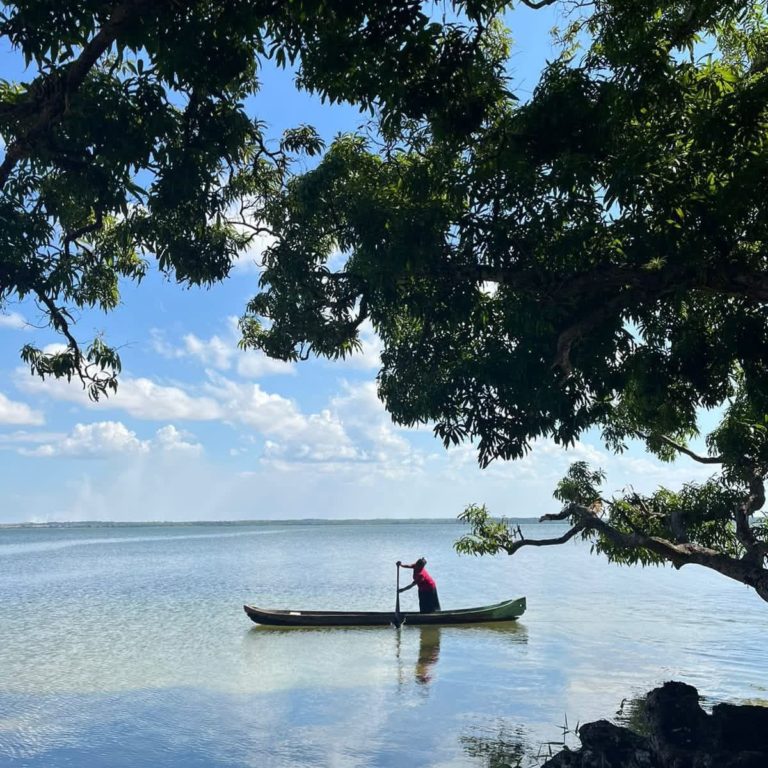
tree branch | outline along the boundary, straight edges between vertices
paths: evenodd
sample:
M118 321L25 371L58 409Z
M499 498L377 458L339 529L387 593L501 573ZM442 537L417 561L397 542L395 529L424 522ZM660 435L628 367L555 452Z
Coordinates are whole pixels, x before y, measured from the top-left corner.
M700 290L717 294L746 297L761 302L768 301L768 273L761 271L741 270L735 271L720 267L710 272L696 272L673 266L651 271L637 267L603 265L582 273L545 278L542 273L529 268L513 267L500 267L478 264L449 267L458 277L473 278L479 282L492 282L517 290L543 296L549 300L559 302L576 297L599 297L630 289L634 289L651 298L673 290Z
M83 356L78 342L72 334L67 320L63 312L55 303L52 298L47 295L43 289L35 287L35 291L40 301L44 304L48 311L51 318L51 323L54 329L64 335L74 353L78 374L85 385L82 372L82 364Z
M79 56L62 71L51 74L36 88L30 89L30 98L22 105L16 105L17 109L30 112L36 111L37 115L25 132L10 143L0 168L0 186L4 186L17 163L29 154L34 140L53 126L65 111L70 96L78 90L97 61L112 45L124 25L134 17L155 4L155 0L126 0L115 7L109 19L99 31L83 48Z
M649 301L673 292L697 290L721 295L745 297L761 303L768 301L768 276L765 272L716 270L697 274L677 266L652 271L632 267L605 265L583 273L546 279L539 272L526 268L493 267L485 265L466 265L453 268L457 277L474 279L480 283L491 282L539 297L550 303L564 303L576 299L582 304L597 304L598 308L560 332L552 367L561 369L568 377L571 373L570 353L574 343L637 299ZM679 450L704 463L722 463L716 459L702 459L680 445ZM672 447L679 447L670 441Z
M547 539L531 539L525 538L517 540L504 548L509 555L513 554L521 548L525 546L532 546L537 547L558 545L566 542L584 530L585 526L582 524L577 524L560 537ZM540 521L545 519L541 517Z
M659 439L667 445L684 454L696 461L703 464L721 464L725 461L719 456L711 457L707 457L697 454L685 446L674 441L670 438L664 435L659 435L653 436L636 430L637 435L644 440L648 440L653 437Z
M63 240L64 248L66 254L69 255L69 247L72 242L76 242L79 238L96 231L100 230L103 224L103 217L101 211L97 211L96 214L95 221L87 225L85 225L77 229L66 233Z
M574 342L581 338L613 315L626 301L625 297L620 294L612 300L608 301L603 305L561 332L558 337L556 353L551 367L560 369L566 377L572 376L572 369L570 355Z
M550 5L554 4L558 0L520 0L523 4L532 9L537 10Z
M577 518L576 527L597 532L617 546L629 550L643 548L669 561L676 569L688 564L696 564L716 571L734 580L752 587L762 599L768 602L768 571L763 566L766 545L757 541L756 546L763 555L758 559L754 557L735 558L703 546L687 542L674 543L661 537L649 536L638 531L627 533L620 531L599 517L593 510L572 502L559 513L542 516L541 521ZM525 542L517 542L505 550L511 554L522 546L546 546L558 541L554 540L536 540L526 539ZM753 503L760 503L760 493L755 493Z
M736 526L736 536L745 549L744 560L761 567L768 553L768 543L758 540L750 523L750 517L764 505L766 499L764 482L761 471L753 469L749 481L749 494L743 503L738 506L735 514Z

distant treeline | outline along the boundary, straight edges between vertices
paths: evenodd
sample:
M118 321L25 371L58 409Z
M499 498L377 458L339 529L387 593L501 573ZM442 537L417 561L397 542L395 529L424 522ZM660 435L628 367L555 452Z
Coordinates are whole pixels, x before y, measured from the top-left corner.
M461 521L454 518L421 518L399 519L382 518L370 519L328 519L309 518L305 519L286 519L214 521L187 521L183 522L165 521L130 521L126 522L108 521L33 522L22 523L0 523L0 529L16 528L31 529L37 528L58 529L145 527L175 527L206 526L215 527L228 526L232 527L243 526L295 525L343 525L358 524L362 525L383 524L389 525L436 524L451 524L462 525ZM507 518L509 524L527 524L539 522L537 518Z

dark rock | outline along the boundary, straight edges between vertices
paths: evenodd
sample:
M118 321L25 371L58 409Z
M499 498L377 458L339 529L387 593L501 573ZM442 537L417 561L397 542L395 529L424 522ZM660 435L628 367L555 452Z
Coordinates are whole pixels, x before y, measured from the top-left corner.
M579 735L582 745L581 749L576 751L565 749L545 764L544 768L657 768L647 739L627 729L604 720L584 724L579 730Z
M566 746L561 751L544 763L543 768L584 768L582 750L573 751Z
M585 724L578 730L582 745L579 750L564 750L544 764L543 768L768 768L768 708L722 704L715 706L710 716L700 708L698 692L692 686L677 682L669 682L647 694L645 708L648 730L647 737L604 720Z
M692 755L708 741L709 731L707 722L708 716L700 707L698 693L694 687L680 682L667 682L660 688L656 688L647 695L646 704L646 713L650 734L651 745L663 765L672 768L693 768Z
M591 755L592 762L584 765L606 766L604 768L650 768L655 765L648 740L626 728L616 725L605 720L601 720L596 722L584 724L579 730L583 751Z
M756 751L768 752L768 707L745 705L740 706L723 703L713 707L711 719L713 735L720 749L726 751Z
M700 757L700 761L696 764L696 768L765 768L768 764L768 753L764 752L748 752L740 751L734 752L731 751L711 753Z

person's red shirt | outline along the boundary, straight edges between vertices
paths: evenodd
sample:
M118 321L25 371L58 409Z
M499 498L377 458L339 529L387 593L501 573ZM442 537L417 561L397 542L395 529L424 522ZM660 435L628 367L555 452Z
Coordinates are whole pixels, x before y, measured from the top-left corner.
M436 584L434 580L424 568L419 571L414 571L414 576L413 578L417 585L418 590L427 592L432 591L436 588Z

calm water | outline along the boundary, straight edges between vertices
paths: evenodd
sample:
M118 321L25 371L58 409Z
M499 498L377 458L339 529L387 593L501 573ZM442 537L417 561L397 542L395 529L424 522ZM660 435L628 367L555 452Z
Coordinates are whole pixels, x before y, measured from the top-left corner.
M580 543L492 558L459 558L451 546L464 529L456 523L274 524L241 527L209 526L0 531L0 766L90 767L349 766L489 766L540 750L543 742L563 738L560 725L615 715L622 702L670 678L695 684L708 701L768 699L767 606L742 587L701 569L627 569L609 565ZM413 559L425 553L445 608L476 606L526 594L529 609L517 625L493 628L282 630L255 627L242 612L243 601L270 607L377 610L394 604L395 561ZM417 601L415 590L402 595L404 607L414 609ZM541 536L541 527L531 525L525 533ZM549 524L547 536L561 530Z

